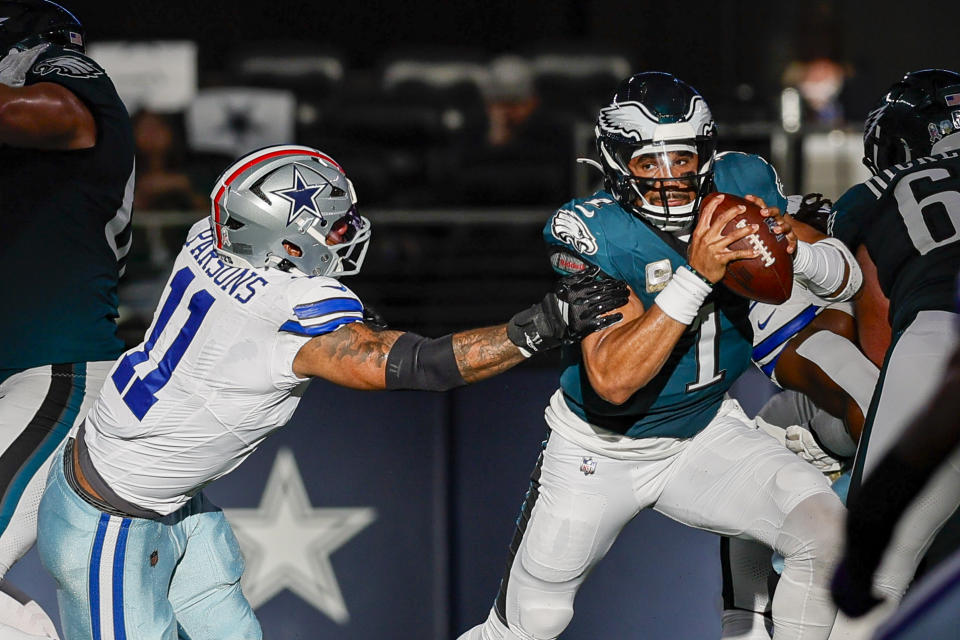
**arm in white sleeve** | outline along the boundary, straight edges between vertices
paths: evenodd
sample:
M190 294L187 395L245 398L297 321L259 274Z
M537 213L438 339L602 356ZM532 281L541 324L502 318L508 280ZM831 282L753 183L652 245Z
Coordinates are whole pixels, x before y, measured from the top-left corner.
M862 273L856 260L847 247L837 238L827 238L811 244L798 240L794 261L794 275L796 280L805 286L818 296L830 302L839 302L849 300L858 292L862 283Z

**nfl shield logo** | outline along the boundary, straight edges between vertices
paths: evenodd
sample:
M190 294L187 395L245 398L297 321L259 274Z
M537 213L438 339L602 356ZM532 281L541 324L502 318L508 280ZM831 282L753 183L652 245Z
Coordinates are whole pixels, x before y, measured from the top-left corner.
M589 457L583 457L580 467L580 471L586 476L594 474L597 466L597 462Z

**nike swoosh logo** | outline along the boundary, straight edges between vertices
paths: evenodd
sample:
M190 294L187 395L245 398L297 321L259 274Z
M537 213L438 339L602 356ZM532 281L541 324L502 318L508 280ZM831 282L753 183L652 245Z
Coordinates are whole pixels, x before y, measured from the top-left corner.
M764 321L760 322L758 321L757 325L758 329L763 330L767 325L772 317L776 313L776 309L770 313Z
M346 287L342 285L337 286L333 285L323 285L323 288L331 288L339 290L344 292L348 291Z

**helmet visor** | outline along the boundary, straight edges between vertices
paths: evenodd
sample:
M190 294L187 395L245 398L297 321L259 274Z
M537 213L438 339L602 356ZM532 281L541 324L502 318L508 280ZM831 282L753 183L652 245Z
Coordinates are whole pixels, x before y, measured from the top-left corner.
M358 232L364 225L363 220L356 210L356 206L351 206L347 213L337 220L332 226L325 238L325 243L329 246L334 246L346 243L352 241L356 236Z
M696 199L700 184L698 172L699 158L695 146L682 144L654 144L632 150L631 157L624 162L629 171L631 182L638 196L649 206L669 208L690 205Z
M368 246L371 233L369 220L358 214L356 205L352 205L346 214L334 222L325 239L326 245L332 248L336 255L337 262L333 270L329 275L336 277L358 273L363 263Z

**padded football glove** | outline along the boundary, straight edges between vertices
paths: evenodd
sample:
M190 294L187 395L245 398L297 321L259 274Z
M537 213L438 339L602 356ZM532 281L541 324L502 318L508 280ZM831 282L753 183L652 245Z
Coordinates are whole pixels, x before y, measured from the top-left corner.
M591 275L579 274L562 278L557 283L553 292L548 293L539 303L514 315L507 325L508 337L527 357L556 347L566 341L570 342L579 340L593 332L619 322L623 318L621 313L605 314L626 304L630 292L625 283L612 279L597 280Z
M41 53L49 47L50 43L42 43L24 51L12 50L0 60L0 83L15 88L24 86L26 73L30 70Z

